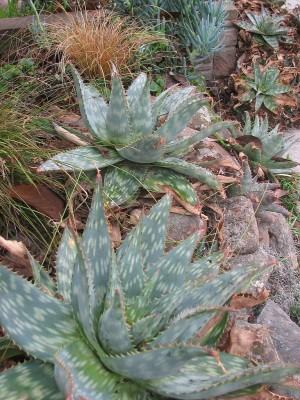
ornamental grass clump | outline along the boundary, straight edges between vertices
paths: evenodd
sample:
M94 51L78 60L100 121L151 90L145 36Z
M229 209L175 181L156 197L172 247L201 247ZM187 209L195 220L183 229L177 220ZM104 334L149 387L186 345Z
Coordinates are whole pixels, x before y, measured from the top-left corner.
M56 284L43 268L30 256L37 281L34 285L11 272L4 266L0 266L0 322L6 333L17 345L35 359L5 371L0 375L1 395L3 399L18 400L22 398L56 400L67 398L92 400L191 399L207 399L225 395L238 395L253 393L266 383L276 383L288 375L299 373L300 367L286 366L279 364L254 366L246 359L218 351L215 347L226 325L228 311L223 307L233 294L245 287L258 272L253 266L219 274L220 255L216 254L191 262L192 255L199 238L196 233L168 252L164 252L167 221L171 202L168 195L158 202L130 233L115 254L112 248L101 198L101 186L97 183L88 220L82 238L66 229L59 247L56 262Z
M67 15L59 22L54 25L47 25L48 36L53 48L56 53L62 55L65 63L72 62L82 73L91 78L110 78L113 65L117 68L120 74L124 75L131 74L131 71L137 62L136 58L140 50L144 45L165 40L157 33L152 33L148 30L139 26L127 18L118 16L111 12L102 10L91 15L83 11L78 13L74 16Z
M172 93L168 89L152 101L150 94L150 82L146 75L142 73L132 83L125 94L120 77L115 73L112 80L112 89L109 104L106 103L95 88L85 84L76 70L73 70L81 112L92 138L83 146L58 154L40 166L39 171L46 172L62 170L73 171L94 171L98 168L104 170L104 191L111 204L121 204L133 198L141 187L149 191L163 192L170 190L187 203L195 207L198 203L197 194L185 176L199 180L215 190L220 189L220 184L217 178L207 169L195 164L189 163L180 157L189 151L190 147L206 137L223 128L232 128L232 123L219 122L186 138L177 136L186 127L191 119L206 101L198 95L192 95L193 87L183 88L180 92ZM159 123L160 117L168 115L164 123Z

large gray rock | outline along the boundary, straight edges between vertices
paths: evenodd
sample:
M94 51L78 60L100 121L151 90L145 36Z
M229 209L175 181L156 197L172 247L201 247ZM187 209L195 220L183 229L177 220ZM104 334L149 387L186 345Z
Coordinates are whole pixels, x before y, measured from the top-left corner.
M259 233L254 211L251 201L247 198L243 196L237 196L226 200L224 203L224 219L222 232L223 238L223 245L225 249L236 254L251 254L258 250L259 244Z
M167 246L170 247L187 238L194 233L198 233L200 237L200 241L206 234L207 230L207 221L203 220L200 216L196 215L188 215L173 213L171 212L169 217L168 224L167 242Z
M264 248L271 251L273 255L277 257L280 260L286 265L291 268L296 269L298 268L297 251L294 242L293 236L289 225L285 217L281 214L273 212L268 211L264 211L259 214L258 222L261 242Z
M271 300L268 300L263 310L259 316L257 322L266 326L272 339L278 355L281 361L288 363L300 363L300 327L292 321L289 317L280 307L280 306Z
M297 130L296 129L285 132L284 135L290 138L294 141L294 144L290 147L285 155L286 156L287 156L294 161L299 163L300 164L300 130L299 129ZM299 165L294 168L293 171L299 174L300 172L300 165ZM298 0L298 5L300 8L300 0Z

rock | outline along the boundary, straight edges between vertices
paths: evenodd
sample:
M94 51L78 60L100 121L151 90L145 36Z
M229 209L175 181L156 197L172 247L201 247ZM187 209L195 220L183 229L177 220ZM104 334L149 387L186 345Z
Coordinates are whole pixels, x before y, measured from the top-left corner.
M300 327L292 321L289 317L276 303L271 300L268 300L263 310L259 316L257 322L267 327L280 360L287 363L300 363Z
M220 145L212 139L207 138L197 145L197 149L191 154L189 156L187 159L195 163L200 163L204 161L216 161L216 163L213 163L212 167L216 166L218 170L222 167L234 171L241 171L241 167L234 157L233 157Z
M292 12L295 8L300 7L300 0L286 0L285 3L284 8L285 8L290 12Z
M291 268L298 269L297 251L294 242L293 236L290 228L288 223L283 215L278 213L268 211L264 211L259 213L258 223L259 227L260 235L264 247L271 250L272 254L283 261L283 263L288 264Z
M244 266L257 266L261 269L267 268L275 265L277 261L275 257L271 255L266 251L263 248L259 247L258 250L251 254L248 254L238 255L230 259L230 260L227 265L232 269L240 268Z
M248 254L253 253L258 250L259 244L259 232L254 212L251 201L247 198L243 196L237 196L226 200L224 203L224 219L223 228L221 233L223 238L223 247L228 250L233 252L238 255L243 254Z
M260 324L252 324L243 320L237 320L231 330L230 335L230 342L229 353L238 356L246 357L259 363L261 362L268 363L280 361L274 344L271 336L267 328Z
M229 47L225 47L223 48L215 54L213 62L213 74L215 79L224 78L229 76L234 72L236 68L237 58L237 51L236 46L233 46Z
M207 229L207 221L203 220L200 216L196 215L184 215L171 212L169 217L168 226L167 241L172 247L172 244L176 244L181 241L187 238L191 235L197 232L200 234L200 241L206 235Z

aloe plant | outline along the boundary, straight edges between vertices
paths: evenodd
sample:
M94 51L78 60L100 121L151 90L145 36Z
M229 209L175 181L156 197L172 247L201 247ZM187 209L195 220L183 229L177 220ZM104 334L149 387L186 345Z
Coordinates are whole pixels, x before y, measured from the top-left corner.
M266 10L264 8L260 14L248 12L246 14L250 22L244 21L237 22L237 25L241 28L249 32L253 33L256 40L271 47L277 51L279 47L279 42L287 39L287 35L288 31L287 28L283 27L282 24L284 17L280 16L272 15Z
M268 117L262 117L256 116L252 124L252 122L249 114L247 111L244 128L242 134L234 140L233 147L238 151L245 153L254 166L259 166L273 173L291 172L292 168L298 165L298 163L294 161L284 157L284 156L295 142L295 139L284 135L278 132L279 125L269 131L269 126Z
M280 73L278 69L274 68L267 69L266 71L261 71L259 64L254 64L253 68L254 74L252 77L246 77L245 80L246 92L242 95L240 100L243 102L251 102L255 99L255 111L258 111L261 107L263 105L269 110L274 113L275 113L277 109L276 98L279 95L290 91L290 87L285 85L280 84L278 80Z
M214 254L191 262L193 252L198 240L198 234L193 235L166 253L164 247L168 213L171 202L169 195L163 198L126 238L116 253L112 249L102 203L101 187L98 181L94 194L90 213L85 230L81 238L66 228L59 248L56 261L57 279L56 291L53 280L39 264L38 280L35 285L9 271L4 266L0 266L0 322L6 333L20 348L36 359L6 371L0 374L1 395L4 399L15 400L22 398L56 400L65 398L93 400L130 400L169 398L180 399L205 399L228 394L242 394L256 391L264 383L276 382L290 374L299 373L300 367L278 365L253 367L249 361L214 349L226 324L227 317L224 305L234 293L245 287L258 272L254 267L235 270L219 275L220 254ZM36 272L38 263L30 256Z
M188 152L190 146L224 127L231 127L231 123L217 123L203 130L188 138L178 138L177 136L186 126L193 116L206 101L195 95L191 95L192 87L186 88L172 94L168 91L164 92L151 103L149 83L146 74L140 74L129 87L126 96L120 79L116 74L112 81L112 92L108 106L95 88L85 85L78 73L74 69L74 77L82 115L93 137L88 145L58 154L41 165L39 171L54 171L62 169L70 171L88 171L105 168L104 188L107 198L114 204L120 204L129 200L137 193L140 187L153 191L162 191L164 187L170 188L186 202L196 206L198 201L196 193L191 185L184 175L198 180L217 190L221 187L216 177L206 169L198 165L189 163L178 157ZM157 126L158 118L164 114L168 114L168 118L161 126Z

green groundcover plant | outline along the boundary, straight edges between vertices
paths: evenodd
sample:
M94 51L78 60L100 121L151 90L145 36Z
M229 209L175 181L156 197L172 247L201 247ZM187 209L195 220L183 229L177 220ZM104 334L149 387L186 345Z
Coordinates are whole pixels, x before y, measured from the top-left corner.
M192 95L193 87L185 88L178 92L172 93L165 91L152 101L150 94L150 82L146 75L142 73L133 82L125 94L120 78L115 74L112 80L112 89L109 104L105 102L95 88L84 84L77 71L73 70L81 112L92 137L87 145L58 154L41 165L39 170L44 172L55 171L63 169L69 171L94 171L98 168L104 170L104 192L112 204L121 204L133 198L141 187L147 190L161 192L167 187L188 203L196 205L198 201L196 192L185 176L199 180L215 190L221 189L217 178L207 169L198 165L189 163L180 157L190 150L190 146L223 128L232 128L232 123L220 122L198 132L192 136L186 138L177 136L185 128L195 114L206 102L196 94ZM159 116L169 115L164 123L159 124Z
M8 400L18 400L22 398L56 400L65 398L93 400L134 400L172 398L177 399L206 399L229 394L253 393L265 383L277 382L288 375L299 373L300 367L278 364L253 367L249 361L214 349L226 324L226 310L223 306L234 293L245 287L258 271L254 268L243 268L219 274L220 255L216 254L191 262L193 251L198 240L197 235L193 235L168 252L164 253L164 244L171 197L165 196L126 238L116 253L112 249L101 199L101 187L99 181L95 190L90 213L85 230L81 238L66 229L58 251L56 263L57 277L56 284L43 268L30 256L35 276L35 284L28 282L2 266L0 270L0 322L6 333L17 345L35 359L5 371L0 376L1 398Z

